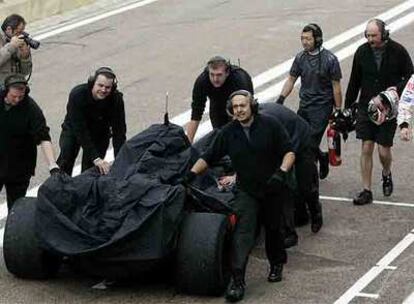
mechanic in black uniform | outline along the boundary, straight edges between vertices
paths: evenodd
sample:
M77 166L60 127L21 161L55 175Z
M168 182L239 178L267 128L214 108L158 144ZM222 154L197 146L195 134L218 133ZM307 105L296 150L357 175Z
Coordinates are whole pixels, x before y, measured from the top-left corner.
M280 229L283 204L279 198L280 193L284 191L286 176L294 164L295 156L289 136L283 126L274 119L256 113L258 105L249 91L239 90L230 95L228 109L233 115L233 121L224 126L207 150L194 165L187 176L187 182L193 180L196 175L204 172L212 162L220 159L225 155L229 156L237 176L234 209L238 219L234 232L232 244L232 278L226 293L226 300L233 302L241 300L244 296L245 284L244 278L247 261L250 252L254 246L259 214L263 216L266 232L266 239L272 239L266 243L266 251L271 267L268 278L269 282L279 282L282 278L283 264L287 263L287 256L283 241L283 236Z
M226 112L226 103L231 93L237 90L244 89L254 94L252 81L250 76L246 71L239 67L232 64L221 56L214 56L209 60L205 69L197 78L194 84L192 95L192 102L191 106L192 110L191 117L191 121L186 125L187 136L192 144L197 130L203 114L208 96L210 102L210 107L209 111L211 123L214 129L224 126L230 119Z
M16 199L25 196L31 177L35 174L35 170L37 158L37 145L40 145L51 174L60 171L55 161L54 152L49 133L49 129L42 111L35 101L29 95L29 88L24 75L20 74L12 74L5 78L4 85L4 89L0 90L0 191L5 185L7 196L7 204L9 211Z
M115 157L126 140L126 127L123 94L117 90L117 81L116 76L112 69L105 67L101 67L95 71L95 74L89 78L87 83L76 86L70 93L67 108L67 113L64 120L60 137L60 147L61 151L58 160L59 167L68 174L71 175L75 161L81 146L83 150L82 165L82 172L91 167L96 166L101 174L108 174L110 167L109 163L104 160L105 155L109 145L110 138L112 137Z

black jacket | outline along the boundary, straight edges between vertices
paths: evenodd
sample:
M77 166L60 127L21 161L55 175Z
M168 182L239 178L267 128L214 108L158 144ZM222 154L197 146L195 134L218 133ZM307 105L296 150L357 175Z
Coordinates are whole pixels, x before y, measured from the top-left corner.
M226 112L226 104L229 96L235 91L242 89L246 90L254 94L252 81L250 75L243 69L237 66L231 66L230 72L222 87L216 88L210 83L208 67L199 75L194 84L192 95L192 109L191 120L201 121L208 96L210 102L210 108L209 112L211 121L213 128L218 128L224 126L230 119Z
M67 112L62 126L63 132L67 131L72 132L76 136L84 151L94 159L100 157L93 143L98 142L103 138L107 139L112 136L113 140L114 154L116 155L126 139L126 127L123 95L118 91L111 93L106 99L97 101L93 99L90 87L86 84L82 84L73 88L69 96L67 107Z
M266 103L260 104L259 111L262 114L270 117L277 120L279 123L283 125L291 139L292 147L296 155L297 154L308 150L306 149L311 145L310 137L310 125L304 119L288 108L282 105L273 102Z
M358 48L354 56L352 70L346 94L345 103L345 107L348 108L356 101L358 94L360 91L359 106L359 110L366 110L369 100L381 92L392 86L397 86L409 78L414 70L412 61L406 49L400 44L390 39L386 44L382 59L381 66L378 71L373 52L369 44L365 43Z
M209 165L227 155L230 157L234 169L237 174L237 181L241 189L255 196L261 196L269 178L281 165L284 155L289 152L293 152L292 144L285 128L278 122L274 119L263 115L257 114L250 128L250 140L248 140L240 123L236 120L229 123L220 130L218 135L202 157Z
M0 178L7 180L18 180L22 178L27 178L34 175L37 157L37 146L43 141L50 141L49 128L47 127L45 118L40 108L32 98L26 95L24 99L17 105L12 107L6 111L4 99L6 95L4 91L0 91Z

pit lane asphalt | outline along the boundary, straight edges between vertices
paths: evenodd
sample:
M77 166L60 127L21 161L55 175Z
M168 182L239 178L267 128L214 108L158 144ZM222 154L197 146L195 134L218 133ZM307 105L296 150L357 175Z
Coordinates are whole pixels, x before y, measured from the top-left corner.
M258 1L251 3L240 1L160 1L44 40L42 48L33 53L35 68L31 83L33 95L43 108L51 128L53 141L57 142L68 93L72 86L86 79L89 73L102 64L112 66L119 76L120 86L125 94L129 137L153 123L162 120L165 91L170 93L170 117L174 116L188 109L193 81L208 58L217 53L226 55L236 62L239 57L242 65L254 76L294 56L300 48L299 32L307 22L318 22L322 27L326 41L342 32L375 16L402 2L388 1L349 1L339 3L296 1L285 3ZM374 205L354 208L349 202L336 202L328 200L323 202L325 214L325 227L316 235L311 235L309 227L300 228L300 245L289 251L289 262L285 270L285 280L279 284L267 284L266 279L267 264L261 244L253 251L248 270L246 303L333 303L406 235L414 228L414 208ZM136 285L102 291L89 289L98 281L63 272L57 279L43 282L30 282L16 279L6 272L3 261L0 267L0 303L190 303L223 303L222 298L202 298L175 294L173 288L164 284ZM364 292L379 293L379 299L356 299L351 303L401 303L413 290L413 245L400 255L393 264L398 269L382 273ZM321 195L351 198L359 189L359 143L353 134L343 148L344 162L341 167L331 169L330 177L321 183ZM395 193L389 200L412 204L410 182L413 177L411 156L414 145L401 143L396 138L394 170ZM411 24L391 36L402 42L413 56L414 47ZM374 193L376 199L384 200L381 194L379 163L375 158ZM344 77L342 83L345 92L352 61L351 57L341 62ZM31 185L39 185L47 176L40 156L37 175ZM297 90L287 99L287 106L297 109Z

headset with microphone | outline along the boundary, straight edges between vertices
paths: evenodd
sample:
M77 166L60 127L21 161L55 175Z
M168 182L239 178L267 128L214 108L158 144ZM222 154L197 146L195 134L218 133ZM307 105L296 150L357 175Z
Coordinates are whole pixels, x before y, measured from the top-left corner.
M226 67L226 72L230 71L231 69L231 65L230 61L222 56L218 55L216 55L208 60L206 67L209 68L210 66L223 65Z
M227 101L226 107L226 111L229 116L233 116L234 114L233 110L232 99L234 96L241 95L246 97L249 99L251 110L253 115L257 115L259 107L259 103L256 101L258 100L253 97L252 93L246 90L237 90L230 95Z
M6 94L8 93L10 88L14 86L21 85L23 85L25 88L25 95L28 95L30 91L27 80L23 74L12 74L8 76L7 76L4 81L5 92Z
M382 41L386 41L389 39L390 33L385 22L383 20L375 18L376 19L372 19L367 23L374 22L375 22L379 29L381 33L381 39ZM365 39L366 38L368 38L366 29L364 32Z
M118 84L117 78L114 72L111 68L107 67L101 67L97 69L94 74L89 77L87 82L90 89L91 88L94 86L98 76L101 75L107 76L112 79L113 79L113 82L111 92L114 92L117 88L117 82Z
M315 49L319 49L322 46L323 42L323 33L320 27L315 23L311 23L307 25L306 25L303 30L302 32L307 32L311 31L315 42Z

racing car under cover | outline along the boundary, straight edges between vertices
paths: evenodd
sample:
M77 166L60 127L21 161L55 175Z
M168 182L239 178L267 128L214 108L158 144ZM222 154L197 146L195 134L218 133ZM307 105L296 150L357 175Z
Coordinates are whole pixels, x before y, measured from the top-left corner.
M234 197L232 191L222 191L217 188L215 172L211 171L200 177L191 185L183 184L183 178L200 153L196 145L191 147L182 128L167 122L153 125L126 142L118 154L108 174L101 176L94 167L75 177L71 177L63 173L51 176L40 187L37 198L24 197L16 201L7 218L4 237L4 258L7 269L17 277L29 279L45 279L55 276L58 272L63 260L68 261L86 274L114 279L133 278L155 269L162 271L172 268L175 274L175 283L178 290L183 292L206 295L221 295L228 283L230 275L229 262L229 245L234 219L231 207ZM197 144L200 149L204 148L215 132Z

